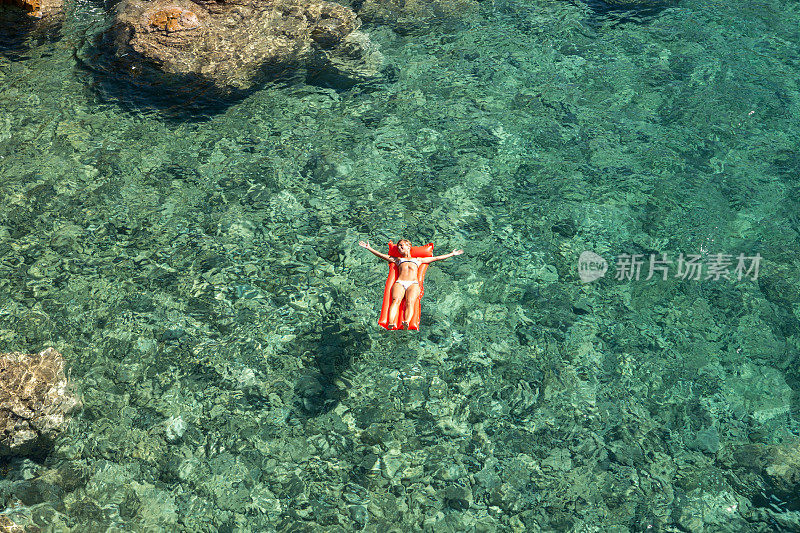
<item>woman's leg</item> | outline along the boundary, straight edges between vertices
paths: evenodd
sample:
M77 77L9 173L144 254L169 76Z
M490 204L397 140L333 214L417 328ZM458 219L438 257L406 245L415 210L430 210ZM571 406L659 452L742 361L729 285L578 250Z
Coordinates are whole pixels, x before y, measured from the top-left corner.
M406 329L410 323L415 313L418 297L419 299L420 288L419 284L412 284L405 292L406 307L405 308L405 316L403 325Z
M396 282L392 287L391 292L391 300L388 317L388 326L396 325L397 317L400 304L402 301L406 291L402 285Z

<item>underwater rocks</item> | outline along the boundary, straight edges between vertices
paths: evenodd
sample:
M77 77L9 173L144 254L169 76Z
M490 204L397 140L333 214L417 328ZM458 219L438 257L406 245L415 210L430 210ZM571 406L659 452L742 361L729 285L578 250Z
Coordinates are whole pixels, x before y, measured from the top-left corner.
M382 63L382 55L366 35L358 31L360 23L352 9L331 2L294 0L213 2L194 3L188 0L128 0L115 7L115 22L109 30L117 58L129 64L130 73L137 76L137 62L165 74L174 76L179 83L208 82L221 93L247 91L266 79L289 75L301 69L313 69L315 77L327 75L346 79L353 83L376 76Z
M366 0L357 3L358 16L367 22L385 24L389 25L400 34L406 34L423 31L432 25L455 21L462 17L477 11L479 4L476 0Z
M68 385L64 372L64 361L60 353L50 347L37 354L8 353L0 355L0 457L7 456L38 455L45 451L56 436L66 428L70 414L80 407L80 402L68 392Z
M778 445L758 444L750 444L741 446L734 451L733 456L736 466L750 469L760 474L774 493L786 496L791 495L795 498L800 490L800 442L795 441Z
M722 463L732 470L730 479L737 492L749 500L754 508L753 516L771 523L776 530L785 531L800 531L800 440L790 440L779 444L752 443L732 447L720 456Z
M660 8L667 7L676 3L674 0L604 0L605 3L611 6L619 7L640 8Z
M0 515L0 532L5 533L24 533L25 529L20 525L19 525L14 522L8 517L4 515Z
M37 17L41 17L46 14L57 11L63 7L63 0L0 0L0 5L13 5L18 7L33 16Z

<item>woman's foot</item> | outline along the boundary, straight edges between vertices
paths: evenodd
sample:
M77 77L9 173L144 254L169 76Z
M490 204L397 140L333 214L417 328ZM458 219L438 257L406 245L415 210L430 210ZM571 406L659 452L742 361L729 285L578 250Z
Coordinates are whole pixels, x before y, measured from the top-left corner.
M408 322L404 321L401 324L400 329L408 329Z

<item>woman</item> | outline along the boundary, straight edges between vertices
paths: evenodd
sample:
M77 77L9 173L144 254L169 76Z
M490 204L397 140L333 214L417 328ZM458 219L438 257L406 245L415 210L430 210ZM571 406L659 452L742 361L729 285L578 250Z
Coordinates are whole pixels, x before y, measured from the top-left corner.
M360 241L359 244L375 255L388 262L393 262L397 265L398 273L396 281L391 290L391 301L389 309L389 324L395 324L401 302L405 299L406 303L404 319L399 329L406 329L411 322L420 292L420 288L417 279L418 270L421 265L463 254L463 250L455 250L448 254L439 256L412 258L411 253L412 246L410 241L406 239L400 239L397 246L401 257L393 257L375 250L366 241Z

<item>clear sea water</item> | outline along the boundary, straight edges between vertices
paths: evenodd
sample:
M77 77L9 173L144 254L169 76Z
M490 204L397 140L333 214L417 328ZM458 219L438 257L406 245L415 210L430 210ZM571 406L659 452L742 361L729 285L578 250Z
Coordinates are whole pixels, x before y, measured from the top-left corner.
M0 505L15 522L55 531L788 531L800 527L797 481L800 470L800 321L800 194L800 3L789 1L695 1L626 9L566 0L485 1L458 18L430 21L409 33L378 22L363 26L385 55L385 77L347 89L294 81L265 85L242 99L226 101L141 91L103 62L91 43L109 23L104 8L88 1L67 3L63 20L33 23L0 11L0 351L35 352L52 345L63 354L84 408L46 459L7 459L1 468ZM466 254L430 266L420 332L386 332L376 325L387 266L356 245L363 238L378 248L401 237L435 245L438 254L462 247ZM676 277L680 253L709 267L731 256L727 280L704 270L699 279ZM609 263L604 278L581 284L578 258L589 250ZM641 275L615 279L622 254L641 254ZM760 258L758 275L735 275L738 255ZM674 262L647 280L652 256Z

